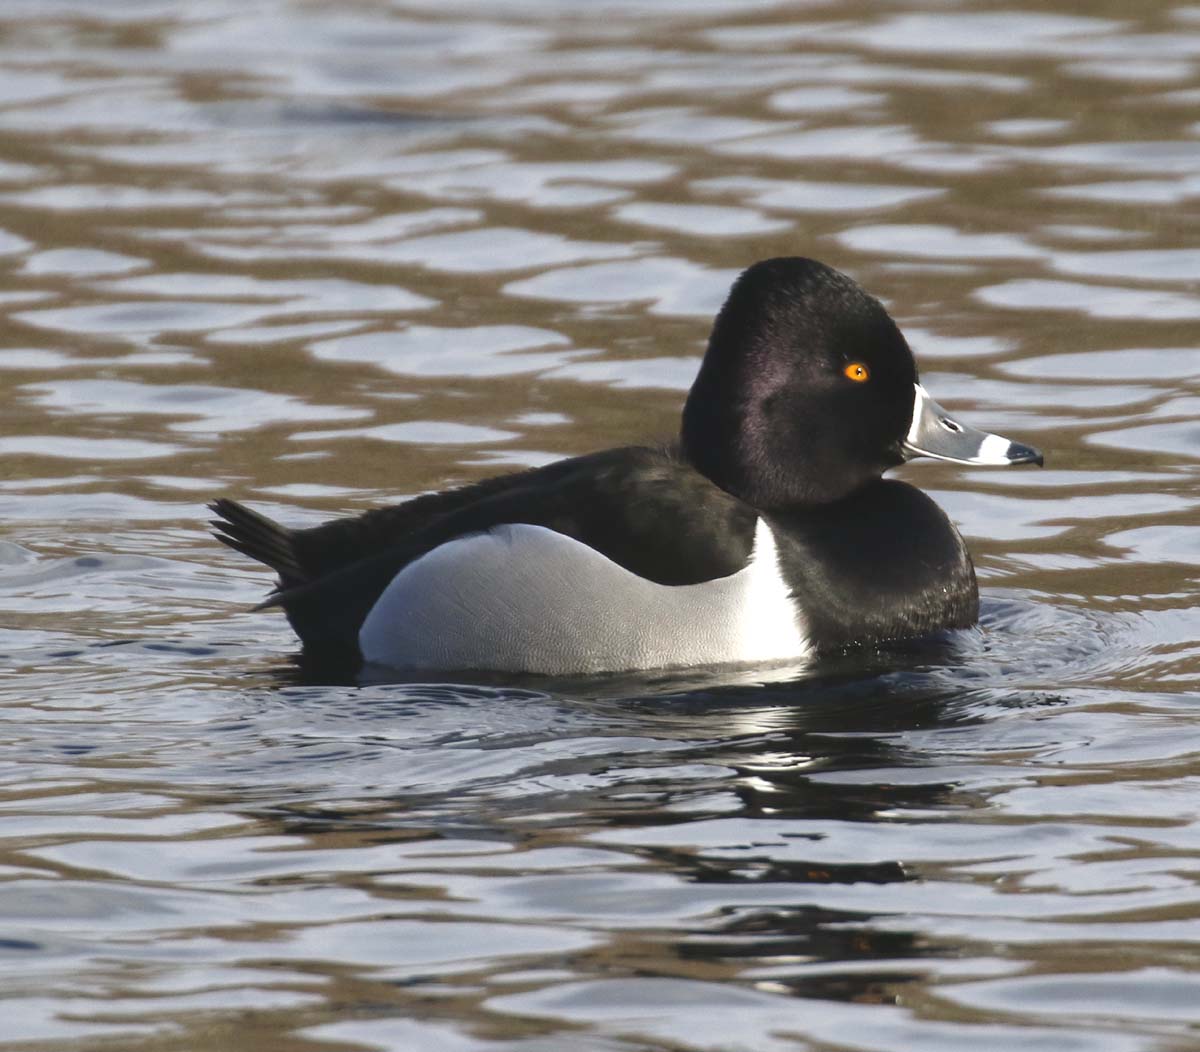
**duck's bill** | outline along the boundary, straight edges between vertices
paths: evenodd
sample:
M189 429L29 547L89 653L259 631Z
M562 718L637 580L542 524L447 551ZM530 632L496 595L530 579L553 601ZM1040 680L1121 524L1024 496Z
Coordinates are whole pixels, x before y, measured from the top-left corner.
M1044 456L1038 450L997 435L976 430L958 421L932 399L920 384L916 384L913 420L903 445L905 459L926 457L966 464L1002 466L1031 463L1042 465Z

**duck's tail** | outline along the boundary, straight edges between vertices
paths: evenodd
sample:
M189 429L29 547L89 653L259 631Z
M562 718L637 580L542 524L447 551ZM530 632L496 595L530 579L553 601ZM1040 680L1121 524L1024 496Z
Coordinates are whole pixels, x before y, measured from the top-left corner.
M308 583L309 577L300 562L294 543L295 532L234 500L222 498L209 503L208 507L218 518L211 520L215 537L229 547L258 561L275 570L279 577L279 591Z
M355 579L344 584L336 572L327 583L321 566L304 562L305 531L290 529L233 500L221 498L207 505L217 517L211 521L215 537L227 546L272 568L280 578L275 590L254 609L281 607L301 641L303 650L296 660L305 676L319 682L352 682L362 662L357 643L358 628L376 596L368 590L354 589Z

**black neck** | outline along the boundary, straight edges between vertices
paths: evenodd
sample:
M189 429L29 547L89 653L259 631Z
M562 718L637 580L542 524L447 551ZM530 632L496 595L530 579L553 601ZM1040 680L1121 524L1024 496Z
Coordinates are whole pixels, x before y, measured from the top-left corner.
M962 539L942 510L918 489L894 480L878 480L831 504L771 512L765 516L776 534L782 572L795 594L805 597L805 612L812 641L819 650L835 649L849 642L868 645L889 640L916 638L942 629L969 626L978 619L978 593L973 566Z

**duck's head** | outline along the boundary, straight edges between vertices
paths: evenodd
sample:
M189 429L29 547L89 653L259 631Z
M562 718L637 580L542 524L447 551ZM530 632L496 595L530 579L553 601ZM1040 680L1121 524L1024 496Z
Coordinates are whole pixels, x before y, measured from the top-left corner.
M777 258L754 264L738 278L715 321L707 352L684 407L681 436L684 452L697 469L726 491L761 509L828 503L847 495L906 460L922 456L971 464L1042 463L1039 451L965 426L950 416L921 388L915 363L905 339L882 305L850 278L821 263L806 258Z

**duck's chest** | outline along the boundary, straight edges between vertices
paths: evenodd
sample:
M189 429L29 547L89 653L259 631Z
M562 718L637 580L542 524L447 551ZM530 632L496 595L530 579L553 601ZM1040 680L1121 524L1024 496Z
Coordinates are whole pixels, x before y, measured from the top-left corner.
M542 527L515 523L447 542L400 570L366 618L358 637L366 663L426 669L483 669L558 674L591 673L635 669L803 659L811 650L807 631L781 572L775 538L764 519L757 522L753 554L743 570L700 584L664 586L634 574L578 540Z
M778 543L781 572L802 603L810 639L816 650L830 650L852 645L915 638L944 629L966 627L978 619L978 592L973 565L961 536L939 506L921 491L897 480L881 480L832 505L816 510L799 510L767 516Z

